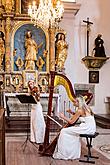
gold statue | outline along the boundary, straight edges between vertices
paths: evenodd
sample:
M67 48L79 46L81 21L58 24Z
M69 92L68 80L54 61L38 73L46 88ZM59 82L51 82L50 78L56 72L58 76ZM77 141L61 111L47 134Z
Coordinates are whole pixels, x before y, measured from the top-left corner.
M25 58L25 69L28 70L34 70L35 68L35 61L37 61L38 47L37 43L32 39L32 35L31 31L28 31L26 34L25 47L26 51Z
M1 30L0 33L0 70L4 69L3 68L3 61L5 53L5 47L4 34Z
M58 33L57 36L56 46L55 44L56 48L56 62L55 60L56 64L56 67L57 71L63 71L64 69L64 64L66 60L67 56L67 52L68 46L67 42L65 41L65 37L64 33Z

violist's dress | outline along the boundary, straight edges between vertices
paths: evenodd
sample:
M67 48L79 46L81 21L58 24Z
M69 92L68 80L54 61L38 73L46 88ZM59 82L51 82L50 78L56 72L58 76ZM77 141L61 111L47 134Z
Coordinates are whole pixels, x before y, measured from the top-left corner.
M76 159L80 158L81 152L81 143L79 135L79 134L83 133L82 134L86 133L87 134L94 134L96 130L96 124L94 118L94 116L92 115L88 115L90 116L80 117L83 118L83 123L82 123L78 126L72 126L67 128L63 128L60 133L58 140L57 145L54 152L53 157L53 158L58 159L70 160L71 159Z
M45 123L43 113L42 106L40 102L38 100L37 104L33 104L31 110L31 129L30 140L33 142L39 143L43 143L44 142L45 130Z

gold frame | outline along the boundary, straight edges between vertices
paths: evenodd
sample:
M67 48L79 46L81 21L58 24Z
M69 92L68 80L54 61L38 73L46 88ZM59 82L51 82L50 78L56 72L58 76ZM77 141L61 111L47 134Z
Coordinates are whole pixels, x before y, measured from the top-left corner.
M11 74L5 74L5 88L10 87L11 81Z
M24 70L23 73L23 80L24 88L27 88L29 86L27 84L29 80L34 80L37 85L38 83L38 71L36 70Z
M34 24L30 21L20 21L16 23L14 21L14 28L12 30L12 35L11 42L13 46L12 45L11 54L11 66L10 66L14 72L14 60L13 56L14 46L14 36L17 30L22 26L26 24ZM48 61L50 60L49 53L50 55L49 46L49 33L47 29L45 28L43 28L38 25L38 27L39 27L44 31L46 38L46 51L48 51L46 59L46 72L49 72L49 66L50 62Z
M98 70L96 71L89 71L89 83L99 83L99 71Z

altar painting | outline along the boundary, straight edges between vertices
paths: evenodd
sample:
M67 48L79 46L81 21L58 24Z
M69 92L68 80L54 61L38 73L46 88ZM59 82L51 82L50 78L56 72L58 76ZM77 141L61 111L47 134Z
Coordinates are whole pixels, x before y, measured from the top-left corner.
M15 31L14 40L13 57L13 70L16 71L20 71L25 70L25 66L26 58L25 60L26 50L25 43L27 31L28 32L30 31L32 34L32 38L36 43L38 47L38 52L36 54L35 68L34 70L44 71L44 72L46 71L47 55L48 52L46 48L46 36L43 30L39 27L37 27L32 24L26 24L17 29L16 33Z

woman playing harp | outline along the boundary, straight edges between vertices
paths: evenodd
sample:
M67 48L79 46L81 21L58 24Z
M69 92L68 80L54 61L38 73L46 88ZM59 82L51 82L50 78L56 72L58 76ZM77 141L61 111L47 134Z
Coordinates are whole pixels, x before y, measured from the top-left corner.
M53 156L53 158L58 159L65 159L63 160L75 159L80 158L81 152L81 144L79 134L94 134L96 130L96 125L92 111L88 105L87 105L83 96L78 96L73 103L77 108L77 110L76 112L71 119L67 119L69 118L65 117L63 113L60 114L60 117L65 120L70 124L72 124L76 122L76 120L81 119L81 121L84 121L78 126L72 126L67 128L63 128L60 133L58 140Z

